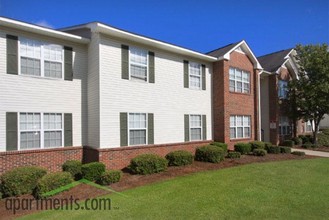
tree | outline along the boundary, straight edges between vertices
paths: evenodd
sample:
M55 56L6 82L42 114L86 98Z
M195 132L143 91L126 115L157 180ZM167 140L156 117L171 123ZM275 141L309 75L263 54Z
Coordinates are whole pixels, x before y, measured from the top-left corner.
M295 47L297 54L295 58L299 68L298 72L299 76L298 79L291 80L288 85L288 97L287 101L290 106L289 115L295 119L302 119L305 121L310 121L314 124L313 135L314 143L317 143L317 134L319 130L319 125L325 114L329 114L329 49L327 44L320 45L305 45L307 46L298 45Z

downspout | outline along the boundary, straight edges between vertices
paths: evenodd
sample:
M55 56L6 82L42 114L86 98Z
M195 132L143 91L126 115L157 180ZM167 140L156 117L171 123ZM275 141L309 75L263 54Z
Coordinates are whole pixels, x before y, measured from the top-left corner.
M260 76L263 72L263 70L261 70L258 74L258 91L257 89L258 95L258 115L259 113L258 118L258 141L262 141L261 134L261 101L260 86Z

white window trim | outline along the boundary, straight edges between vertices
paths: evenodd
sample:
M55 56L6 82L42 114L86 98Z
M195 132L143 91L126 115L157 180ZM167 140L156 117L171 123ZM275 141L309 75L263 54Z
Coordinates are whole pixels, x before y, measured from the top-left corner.
M54 45L60 46L62 49L62 60L61 62L44 59L44 45L46 45L51 44L42 41L31 39L32 38L19 37L18 40L18 75L26 77L38 78L42 78L56 80L64 80L64 48L62 45L56 44ZM21 73L21 53L20 48L21 40L23 40L21 39L32 40L39 42L41 46L40 63L40 76L24 74ZM62 77L60 78L50 77L44 76L44 62L47 61L61 63L62 65Z
M188 65L189 63L188 67L189 77L188 81L189 83L189 88L195 90L202 90L202 65L200 63L194 62L189 62ZM190 78L192 76L201 78L200 79L200 85L199 87L195 87L193 86L192 88L190 81L191 81ZM200 75L193 74L190 72L190 68L191 64L195 64L199 65L199 67Z
M148 50L143 49L138 47L130 46L129 47L128 59L129 67L129 81L131 81L143 83L148 83L149 81L149 55ZM136 78L137 79L132 79L131 74L131 64L135 64L134 65L146 67L146 81ZM130 58L131 58L131 49L135 49L145 51L146 53L146 66L145 64L135 63L137 62L132 62Z
M230 129L233 128L235 128L235 138L232 138L230 134L230 140L241 139L250 139L252 135L251 123L252 125L251 116L249 115L230 115L230 119L231 117L235 117L235 124L236 125L232 126L230 121ZM247 117L251 120L249 121L250 125L249 126L245 126L244 123L244 118ZM238 116L242 117L242 126L239 126L237 124L237 118ZM243 137L237 137L238 131L237 131L238 129L236 128L240 128L242 127L242 133ZM249 128L249 134L251 134L247 137L245 137L245 131L244 133L245 128Z
M138 146L147 145L148 143L148 113L142 112L127 112L127 126L128 130L127 134L128 140L128 146ZM146 128L130 128L129 123L129 115L132 114L145 114L146 118ZM130 144L130 130L146 130L146 135L145 135L146 137L145 144L141 144L133 145Z
M60 148L64 147L64 113L60 112L18 112L18 121L17 125L18 131L18 139L17 148L19 151L22 150L36 150L47 149ZM22 149L20 148L21 132L28 132L31 131L39 131L40 133L40 148L34 148ZM21 122L20 114L23 113L29 113L40 114L40 120L41 126L40 124L40 129L30 130L21 130L20 127L20 120ZM44 148L44 132L47 131L62 131L62 141L61 146L51 147ZM62 118L62 129L54 129L52 130L48 129L44 129L44 114L49 114L55 113L56 114L61 114Z
M229 72L231 68L232 69L234 70L234 79L231 79L230 76L230 72L229 75L229 82L230 80L234 81L234 91L231 91L230 88L230 83L229 86L229 92L239 93L244 94L251 94L251 82L250 84L251 79L251 75L249 71L242 70L238 68L233 67L229 67ZM241 81L236 79L236 70L240 70L241 72ZM237 91L237 82L241 82L242 84L242 92ZM249 91L248 93L244 92L244 83L248 83ZM243 73L247 73L249 76L249 81L245 81L243 78Z
M200 140L202 140L203 134L203 127L202 129L203 122L202 115L200 114L189 114L189 140L192 141L192 133L191 130L194 128L200 129L198 128L200 128L201 136L200 135ZM200 127L195 127L190 126L192 125L191 120L191 116L200 116ZM193 140L194 141L199 141L197 140Z

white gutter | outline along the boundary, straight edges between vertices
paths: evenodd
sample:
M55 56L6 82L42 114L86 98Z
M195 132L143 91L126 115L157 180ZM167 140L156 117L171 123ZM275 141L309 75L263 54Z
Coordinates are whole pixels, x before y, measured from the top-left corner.
M260 92L261 94L260 89L260 75L262 74L263 70L261 70L258 75L257 78L258 76L258 91L257 89L258 95L258 107L259 111L258 120L258 139L259 141L263 141L261 135L262 137L261 129L262 131L261 126L261 96Z

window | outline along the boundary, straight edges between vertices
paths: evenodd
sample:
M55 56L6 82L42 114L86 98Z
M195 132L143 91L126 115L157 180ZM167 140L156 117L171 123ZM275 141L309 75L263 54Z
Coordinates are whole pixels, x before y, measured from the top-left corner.
M229 71L230 86L230 90L231 92L246 93L250 93L250 73L245 71L234 68L230 68Z
M189 87L195 89L201 89L201 65L199 63L189 62Z
M131 79L135 80L144 81L146 82L147 80L148 59L147 55L147 51L140 49L132 47L130 49L130 75Z
M190 115L190 139L191 141L196 140L201 140L202 138L202 122L201 115Z
M234 116L230 116L230 137L231 139L246 138L250 138L251 136L251 116L240 116L236 115Z
M147 123L146 114L144 113L129 113L129 117L128 121L129 127L129 145L142 145L147 144L146 140L147 140L146 136L147 132Z
M63 51L63 47L59 45L48 44L33 40L24 38L20 38L20 47L19 45L20 51L20 74L24 75L43 76L41 77L57 78L61 79L63 76L63 57L64 59Z
M45 114L37 113L20 113L19 123L20 127L20 141L19 145L21 150L28 149L38 149L43 148L58 147L63 146L63 142L62 115L61 113L43 113Z
M311 121L307 121L306 123L305 121L305 132L312 132L312 126L313 128Z
M291 133L291 125L288 117L286 116L281 116L279 120L279 134L282 135L290 135Z
M278 96L279 98L283 98L283 99L287 98L287 92L288 92L287 88L288 82L283 80L279 80L278 85L279 86L278 91Z

